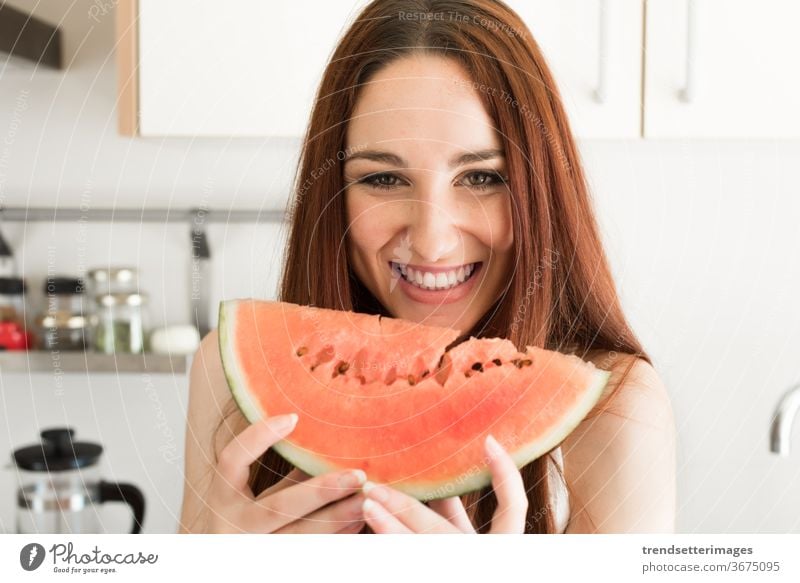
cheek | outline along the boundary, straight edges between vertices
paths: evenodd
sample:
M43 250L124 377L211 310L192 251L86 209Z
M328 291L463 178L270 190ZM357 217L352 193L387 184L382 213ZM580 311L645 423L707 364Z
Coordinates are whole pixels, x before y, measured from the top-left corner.
M347 192L346 197L346 205L348 229L348 242L352 250L357 253L364 254L368 256L373 255L391 238L393 230L393 222L397 220L397 213L392 211L391 205L378 203L356 193Z
M513 229L510 196L500 197L494 200L483 203L476 212L474 224L479 226L478 236L483 245L490 248L498 254L509 252L513 244Z

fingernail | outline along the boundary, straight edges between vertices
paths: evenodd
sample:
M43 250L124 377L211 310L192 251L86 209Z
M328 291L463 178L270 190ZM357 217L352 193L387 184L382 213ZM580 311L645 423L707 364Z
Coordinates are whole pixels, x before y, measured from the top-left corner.
M285 415L281 415L273 420L272 424L273 429L277 431L281 431L289 429L293 427L296 423L298 419L298 415L295 413Z
M365 483L366 479L366 475L364 471L359 469L355 469L344 474L339 478L339 482L342 487L358 487Z
M503 453L500 445L496 439L490 434L485 438L485 444L487 452L493 458L495 458Z
M362 487L362 490L367 497L382 503L388 502L389 495L385 488L368 480Z
M374 514L378 512L380 508L379 504L373 500L368 498L364 500L362 507L362 511L365 513L369 513Z

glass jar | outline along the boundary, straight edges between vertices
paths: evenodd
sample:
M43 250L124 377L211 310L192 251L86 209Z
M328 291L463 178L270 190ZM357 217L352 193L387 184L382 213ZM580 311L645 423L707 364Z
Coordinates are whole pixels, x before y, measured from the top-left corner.
M105 345L105 338L101 342L95 337L100 324L99 319L101 317L99 308L96 298L101 295L123 293L137 293L139 289L138 270L133 266L118 266L96 267L86 271L86 296L93 300L88 302L87 311L91 333L90 344L94 346L97 351L106 352L98 347L99 343Z
M94 344L96 350L107 354L122 353L142 353L144 349L144 333L143 306L147 301L147 295L143 293L108 293L95 296L96 316L94 332Z
M26 291L26 285L24 279L17 277L0 277L0 322L13 322L22 323L24 320L24 295Z
M25 322L25 303L26 283L23 278L15 277L0 277L0 350L26 350L35 343L35 338L27 332Z
M50 350L85 350L90 341L90 330L89 319L84 312L84 284L81 279L65 277L49 277L45 280L44 293L47 303L46 307L38 316L36 320L41 339L42 348Z
M92 269L87 272L87 278L89 285L88 293L93 297L103 294L126 293L138 292L138 272L135 267L125 266L120 267L96 268Z

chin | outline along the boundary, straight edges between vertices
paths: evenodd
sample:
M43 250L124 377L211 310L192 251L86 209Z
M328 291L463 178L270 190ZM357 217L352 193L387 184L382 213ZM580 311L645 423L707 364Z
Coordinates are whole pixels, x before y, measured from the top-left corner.
M463 309L453 305L431 306L413 306L405 305L400 307L396 306L390 308L390 312L396 317L425 324L431 326L447 327L465 332L473 327L478 320L472 315L463 313Z

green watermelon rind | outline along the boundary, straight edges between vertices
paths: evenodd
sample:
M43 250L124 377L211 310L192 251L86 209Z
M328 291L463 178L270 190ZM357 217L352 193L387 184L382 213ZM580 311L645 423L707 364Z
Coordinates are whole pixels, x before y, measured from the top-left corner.
M576 428L598 402L612 373L595 367L590 385L584 390L582 400L570 409L570 414L541 438L508 452L518 468L521 468L557 446ZM246 419L252 424L264 418L264 412L246 389L233 345L227 338L236 332L230 328L235 325L235 318L228 319L227 312L234 313L238 300L228 300L220 302L219 314L218 337L221 359L225 375L233 397ZM480 489L490 484L493 478L488 466L468 477L455 476L451 479L436 482L414 483L410 481L393 486L418 500L429 500L463 495ZM310 475L315 476L342 469L325 462L304 449L295 446L285 439L271 445L273 449L283 458ZM593 363L585 364L594 367Z
M239 300L228 300L220 302L218 321L218 339L220 355L223 368L228 385L234 399L245 417L251 424L261 420L264 416L262 409L253 399L251 395L246 389L246 384L240 380L243 376L235 353L233 349L233 343L228 341L229 337L235 337L235 331L230 329L235 323L235 318L228 319L228 313L234 314Z
M242 379L243 375L233 347L233 343L227 340L236 336L234 328L236 321L234 317L228 318L228 314L235 314L239 299L220 301L218 323L218 341L221 360L225 376L232 395L243 415L251 424L261 421L266 415L262 408L252 397L246 389L246 383ZM280 456L310 475L315 476L340 469L330 464L326 464L318 458L295 446L284 439L271 446Z

